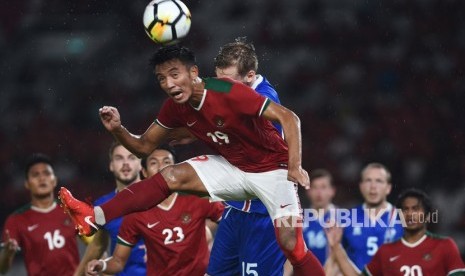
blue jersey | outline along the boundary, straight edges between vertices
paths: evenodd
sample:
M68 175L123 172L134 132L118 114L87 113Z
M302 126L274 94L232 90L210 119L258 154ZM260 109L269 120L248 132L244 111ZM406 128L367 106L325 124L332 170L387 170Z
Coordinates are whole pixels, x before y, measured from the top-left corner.
M124 268L121 272L115 275L124 276L129 276L133 275L138 276L146 275L146 265L144 260L145 252L145 245L142 239L132 248L131 253ZM107 223L102 228L109 233L111 242L110 253L112 255L116 245L118 232L122 222L122 216ZM110 200L116 195L116 190L97 199L93 204L97 206L102 204Z
M269 215L265 215L258 213L247 213L228 206L224 212L216 234L211 253L207 273L208 275L219 276L242 275L240 276L253 275L279 276L283 275L283 267L286 259L277 243L273 224Z
M276 103L280 104L280 100L276 91L266 78L258 74L256 80L251 87L260 94L268 98ZM245 212L248 212L264 214L268 214L267 210L263 203L258 199L252 199L254 200L238 201L229 201L225 202L232 207ZM277 123L273 123L278 132L282 134L282 127Z
M307 246L318 259L322 265L324 265L329 255L329 247L327 241L326 234L324 229L325 223L329 221L330 217L330 211L327 211L322 217L317 220L307 221L307 217L304 218L304 222L303 233L304 239ZM330 206L329 210L334 210L334 206Z
M402 237L403 233L403 230L401 222L395 208L390 203L387 209L376 222L371 221L369 217L365 206L361 205L351 210L349 218L351 222L348 226L344 228L342 243L346 251L348 256L354 265L358 268L359 272L363 270L364 266L369 263L379 248L382 244L392 242Z

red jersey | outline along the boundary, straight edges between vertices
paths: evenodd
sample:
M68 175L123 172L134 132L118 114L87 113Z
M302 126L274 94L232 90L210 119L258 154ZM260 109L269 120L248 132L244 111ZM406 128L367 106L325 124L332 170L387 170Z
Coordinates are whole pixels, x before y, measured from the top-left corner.
M413 244L411 244L402 239L392 243L382 245L376 253L370 263L365 268L364 275L399 275L426 276L455 275L456 272L462 275L465 273L465 266L455 243L452 239L445 237L441 237L427 232L420 240Z
M278 132L269 121L260 116L270 103L269 99L257 93L251 88L241 83L226 79L205 79L205 89L202 101L197 108L192 107L189 103L177 104L170 98L163 105L156 121L160 125L168 129L180 127L187 127L194 136L205 142L236 167L246 172L263 172L287 167L288 159L288 150L286 144Z
M134 246L139 239L143 238L147 249L147 275L204 275L207 268L209 257L209 252L206 238L205 219L209 218L214 221L220 221L224 207L220 202L210 203L208 199L202 199L195 196L187 195L180 195L176 194L171 204L168 208L157 206L146 211L131 214L124 217L122 224L119 230L118 243L128 246Z
M50 208L44 209L40 209L29 204L18 210L7 218L4 229L9 231L10 238L15 239L20 247L23 254L28 275L72 275L79 263L79 254L77 244L77 233L74 226L69 217L56 202ZM3 231L3 236L2 241L6 241L5 231Z

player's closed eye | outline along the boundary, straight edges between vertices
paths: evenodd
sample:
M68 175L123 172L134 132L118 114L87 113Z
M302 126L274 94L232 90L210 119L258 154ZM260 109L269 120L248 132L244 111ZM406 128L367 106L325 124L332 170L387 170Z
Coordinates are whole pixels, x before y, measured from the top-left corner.
M166 78L164 77L159 76L158 78L157 76L157 79L160 84L164 82L165 82Z

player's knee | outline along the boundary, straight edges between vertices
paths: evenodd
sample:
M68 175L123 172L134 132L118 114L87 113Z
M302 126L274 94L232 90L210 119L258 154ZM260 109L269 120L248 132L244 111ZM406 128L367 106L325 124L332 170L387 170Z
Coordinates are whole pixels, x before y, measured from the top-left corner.
M166 167L162 169L160 173L161 173L167 183L170 190L175 191L181 191L186 190L186 183L188 183L187 178L185 174L185 170L178 164L174 164L176 165L171 165Z

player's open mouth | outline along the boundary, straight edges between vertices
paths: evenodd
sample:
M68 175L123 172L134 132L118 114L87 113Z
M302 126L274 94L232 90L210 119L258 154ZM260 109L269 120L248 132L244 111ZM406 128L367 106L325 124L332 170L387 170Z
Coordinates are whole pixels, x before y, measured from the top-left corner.
M176 91L178 92L171 93L171 97L176 100L180 100L181 99L183 94L182 91Z

